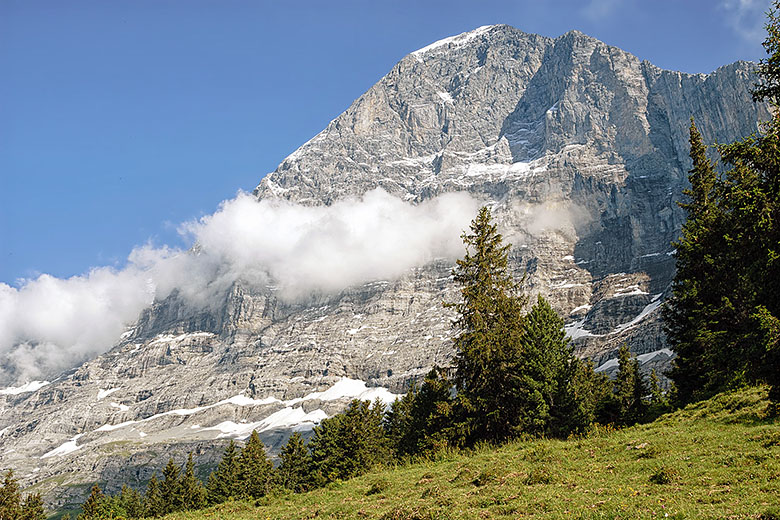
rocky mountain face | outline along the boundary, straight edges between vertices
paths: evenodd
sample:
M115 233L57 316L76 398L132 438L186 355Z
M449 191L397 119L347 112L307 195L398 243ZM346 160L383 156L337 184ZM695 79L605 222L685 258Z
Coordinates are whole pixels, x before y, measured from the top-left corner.
M528 34L507 26L490 26L437 42L407 56L348 109L261 181L254 194L259 198L280 198L308 205L325 205L378 188L416 204L446 192L467 191L490 207L512 249L511 257L517 276L525 274L527 291L544 294L564 317L579 356L592 358L601 371L614 371L617 346L626 341L646 368L665 366L671 357L657 316L675 271L672 243L685 217L677 205L690 165L687 142L689 119L693 117L707 142L729 142L757 131L758 122L770 118L766 106L751 102L752 63L729 64L708 75L666 71L576 31L554 39ZM452 261L436 260L393 280L380 280L291 303L278 297L275 287L235 283L220 305L195 310L174 295L146 310L114 349L34 391L0 394L0 450L3 467L14 467L23 484L43 492L53 508L82 500L90 483L100 480L111 490L124 482L140 486L173 455L180 459L193 450L203 471L217 460L227 438L243 438L255 427L272 450L278 448L292 429L307 431L323 418L342 409L352 397L389 400L435 364L447 367L452 357L450 314L440 303L458 298L450 276Z

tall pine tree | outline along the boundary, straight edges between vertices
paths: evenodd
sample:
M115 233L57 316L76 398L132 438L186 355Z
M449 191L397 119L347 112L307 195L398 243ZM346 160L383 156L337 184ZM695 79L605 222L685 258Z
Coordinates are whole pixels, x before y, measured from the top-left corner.
M503 244L503 238L492 221L489 209L483 206L470 227L470 231L461 235L467 250L464 258L458 260L453 273L455 282L461 286L461 302L444 304L456 310L458 316L454 324L458 334L454 337L457 364L456 379L459 406L465 419L464 432L469 442L480 440L501 441L517 435L523 428L524 409L527 399L521 379L523 318L523 299L508 267L507 257L510 246Z
M195 474L195 467L192 452L190 452L185 466L185 470L180 482L181 506L183 510L192 510L199 509L205 506L206 502L206 491L203 485Z
M300 433L294 432L283 447L279 455L280 463L275 473L277 483L284 489L298 493L307 491L311 486L312 461L307 448Z
M265 448L256 431L253 430L252 434L237 460L237 472L242 494L245 497L256 499L266 495L269 490L272 474L273 466L266 454Z
M217 504L241 496L241 490L238 475L238 464L237 460L239 455L235 443L231 440L225 451L221 460L216 470L209 475L207 485L207 502L210 504Z
M677 354L670 378L675 382L678 398L685 402L707 395L710 391L711 369L708 357L708 350L719 334L716 328L718 322L713 311L720 305L720 295L717 286L722 269L717 260L717 251L723 250L722 235L718 234L718 222L722 220L717 201L716 185L717 177L713 165L707 157L702 138L693 120L690 122L690 154L693 164L689 174L690 188L683 191L688 200L678 204L687 212L687 220L683 226L681 238L674 243L677 269L673 284L673 295L665 306L663 312L668 341Z

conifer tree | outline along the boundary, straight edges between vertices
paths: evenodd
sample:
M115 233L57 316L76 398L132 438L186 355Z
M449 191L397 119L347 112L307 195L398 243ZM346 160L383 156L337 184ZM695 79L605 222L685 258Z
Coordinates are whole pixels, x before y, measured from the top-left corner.
M206 502L206 491L203 485L195 474L195 468L193 460L192 452L190 452L186 463L185 470L180 482L181 498L181 504L182 510L192 510L199 509L205 506Z
M379 463L389 459L389 447L382 428L384 408L380 400L372 404L368 401L353 400L346 411L323 421L314 430L314 435L309 445L315 472L315 486L338 480L345 480L363 474Z
M563 416L570 414L570 408L575 405L573 391L568 383L573 376L571 365L574 361L573 350L564 331L564 322L557 313L540 294L537 301L526 317L522 340L522 375L521 384L524 389L525 401L522 407L521 427L525 432L538 434L545 433L556 435L565 435L569 433L567 425L568 419Z
M106 498L96 483L91 489L90 494L82 506L82 513L77 516L77 520L100 520L106 516Z
M44 511L43 502L40 494L36 493L31 493L26 495L22 503L21 508L20 520L45 520L47 516Z
M256 431L253 430L248 441L237 460L237 473L241 488L242 496L256 499L266 495L269 490L269 485L271 481L273 466L266 454L265 448Z
M623 425L630 425L640 421L644 418L646 411L646 406L643 400L646 391L636 358L632 356L627 345L623 344L619 350L618 357L619 367L615 383L615 390L618 406L618 421Z
M434 367L426 376L418 391L414 391L411 395L407 419L395 450L398 455L414 455L429 452L433 452L446 447L451 444L448 436L452 421L452 405L453 401L451 394L452 385L440 368Z
M673 294L663 311L668 341L677 354L670 377L675 383L679 400L685 402L704 396L708 390L712 374L707 352L719 334L712 327L718 320L714 318L713 309L719 305L720 295L716 287L720 269L715 252L723 248L717 227L720 215L717 205L716 174L712 164L706 155L706 148L695 124L691 119L690 132L690 155L694 165L689 174L690 188L683 191L688 200L678 204L687 212L687 220L683 226L681 238L674 243L677 269L673 284Z
M163 480L159 484L159 492L162 511L163 515L181 510L181 496L180 469L174 462L173 458L169 458L168 462L163 470Z
M299 432L294 432L283 447L280 453L280 463L275 473L276 480L279 486L292 492L299 493L306 491L310 488L312 467L312 461L301 435Z
M411 409L419 389L417 382L412 382L406 393L400 398L392 402L385 415L383 426L391 450L396 457L401 457L406 454L406 444L404 437L410 429L410 419Z
M120 513L113 516L119 517L134 518L140 518L144 517L145 512L142 498L138 491L124 484L116 498L117 509Z
M221 460L216 470L209 475L207 485L207 501L210 505L224 502L231 498L235 498L241 496L241 491L238 476L238 470L237 463L238 455L235 443L231 440L225 451Z
M526 400L525 389L521 383L523 318L522 309L525 301L519 294L518 286L508 268L507 258L510 245L503 245L503 239L492 222L489 208L483 207L471 224L470 231L461 235L467 250L464 258L458 260L453 273L454 279L461 287L461 302L444 304L456 310L457 318L454 324L458 334L454 337L456 353L456 383L458 391L458 405L465 420L462 427L469 443L479 440L499 441L512 437L522 430Z
M161 497L159 482L156 475L152 475L148 483L144 499L144 513L146 517L156 517L164 515L164 504Z
M0 518L13 520L18 518L21 513L21 497L17 479L13 476L13 471L9 469L4 476L2 485L0 488Z

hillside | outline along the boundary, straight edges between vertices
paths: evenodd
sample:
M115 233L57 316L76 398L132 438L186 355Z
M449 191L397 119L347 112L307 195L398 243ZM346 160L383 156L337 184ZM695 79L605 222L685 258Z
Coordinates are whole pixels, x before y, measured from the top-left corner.
M726 518L779 518L780 510L780 420L766 418L766 388L754 388L721 394L663 417L653 423L620 430L600 429L585 437L566 440L521 440L497 449L486 447L467 454L449 453L440 458L391 468L305 494L275 496L256 506L245 502L233 502L199 512L167 516L167 520L193 520L216 518L236 520L260 518L287 519L329 518L435 519L508 518Z

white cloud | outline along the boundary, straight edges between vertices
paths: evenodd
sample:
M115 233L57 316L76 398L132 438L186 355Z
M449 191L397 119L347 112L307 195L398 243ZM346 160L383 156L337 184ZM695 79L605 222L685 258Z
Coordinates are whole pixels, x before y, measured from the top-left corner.
M372 280L397 278L411 268L440 257L454 258L462 254L460 235L477 212L478 203L465 193L446 194L414 206L377 189L358 199L343 200L328 206L304 206L284 201L258 201L244 192L222 204L215 214L182 225L180 231L196 245L189 251L147 245L133 250L124 269L97 268L84 275L61 280L45 274L16 288L0 283L0 382L17 382L44 377L72 367L109 349L124 331L153 300L166 298L175 289L192 306L216 305L235 280L250 285L276 284L283 299L298 299L314 292L331 292Z
M764 25L766 21L765 13L769 10L771 0L720 0L719 4L719 8L725 12L724 19L740 37L752 43L762 42L765 36Z
M611 17L621 4L621 0L590 0L581 10L582 15L594 22L604 21L607 18Z

